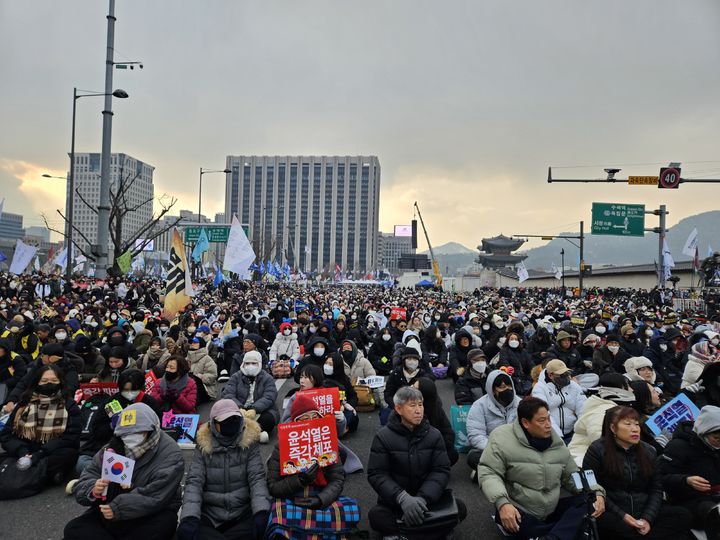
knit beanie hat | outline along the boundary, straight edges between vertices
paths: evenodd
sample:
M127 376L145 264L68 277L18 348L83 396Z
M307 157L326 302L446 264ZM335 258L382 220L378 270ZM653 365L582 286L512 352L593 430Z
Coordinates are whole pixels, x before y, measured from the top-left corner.
M301 392L295 393L295 398L291 407L290 416L291 420L293 421L302 415L313 411L319 414L318 408L314 400L309 396Z
M479 360L480 359L487 359L485 353L480 349L471 349L467 354L467 360L471 363Z
M720 407L708 405L701 409L700 413L695 421L693 430L698 436L703 436L716 431L720 431Z

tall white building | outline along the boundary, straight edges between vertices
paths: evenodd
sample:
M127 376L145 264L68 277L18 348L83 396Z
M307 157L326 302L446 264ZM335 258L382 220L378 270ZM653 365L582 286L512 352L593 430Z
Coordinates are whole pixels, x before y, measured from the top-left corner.
M306 271L334 270L337 263L344 271L376 269L377 254L380 182L380 164L376 156L228 156L226 165L231 172L226 175L225 221L231 221L233 213L237 215L240 222L249 225L250 240L260 259L287 262Z
M395 274L400 272L399 264L399 260L402 255L409 254L415 254L416 250L412 246L412 237L408 236L397 236L393 233L385 233L379 232L378 257L380 269L387 268L391 273Z
M111 156L111 191L116 192L121 179L127 185L131 184L130 188L125 190L126 204L128 208L136 208L135 210L124 215L122 225L122 238L127 239L137 231L152 218L154 194L153 177L154 167L128 155L114 152ZM100 169L101 153L75 153L75 187L79 194L74 193L72 198L73 208L73 223L83 235L73 232L73 242L85 249L89 248L88 243L95 244L97 240L98 217L96 211L100 201ZM108 243L109 252L112 253L112 243Z

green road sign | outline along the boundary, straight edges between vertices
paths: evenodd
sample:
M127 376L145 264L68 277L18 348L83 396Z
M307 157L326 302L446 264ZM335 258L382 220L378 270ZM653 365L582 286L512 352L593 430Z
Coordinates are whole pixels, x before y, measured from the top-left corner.
M591 233L598 235L635 236L644 236L645 205L641 205L614 203L598 203L594 202L592 206L592 220Z
M196 242L199 238L201 229L204 228L208 237L209 242L220 243L227 243L229 236L230 226L214 227L185 227L184 232L184 242L187 244Z

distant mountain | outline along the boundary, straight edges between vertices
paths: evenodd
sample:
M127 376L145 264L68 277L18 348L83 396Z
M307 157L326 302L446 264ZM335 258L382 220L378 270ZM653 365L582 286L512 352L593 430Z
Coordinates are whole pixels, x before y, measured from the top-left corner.
M588 264L599 265L621 265L653 263L659 259L659 246L658 235L654 233L646 233L644 237L626 238L611 236L596 236L590 234L590 223L586 220L585 259ZM666 237L672 255L675 261L690 260L681 251L692 229L697 227L699 239L699 255L702 260L707 254L708 244L716 250L720 250L720 211L710 211L687 217L671 227ZM521 252L528 255L525 264L528 269L549 270L553 263L560 266L561 262L560 250L565 249L565 266L577 268L578 264L579 250L568 241L561 239L554 239L546 245ZM647 229L658 225L658 216L647 215L645 223ZM577 230L566 234L577 234Z
M438 246L434 248L434 252L436 256L441 255L450 255L469 254L473 255L476 253L474 250L470 249L459 243L455 242L448 242L448 243ZM421 254L429 254L429 251L425 251Z
M456 242L449 242L440 246L434 247L435 256L437 257L442 275L457 275L460 271L465 269L473 264L478 252L468 248L461 244ZM425 251L421 254L429 255L429 251Z

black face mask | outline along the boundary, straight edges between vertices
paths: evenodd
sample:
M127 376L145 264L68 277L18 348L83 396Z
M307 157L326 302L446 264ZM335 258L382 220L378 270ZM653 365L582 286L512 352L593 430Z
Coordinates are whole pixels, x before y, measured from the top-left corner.
M119 346L124 344L124 340L122 336L111 336L109 342L110 340L111 345Z
M343 350L342 353L344 359L349 361L352 360L352 350Z
M222 436L227 437L232 437L236 436L239 432L242 422L242 418L239 416L232 416L219 423L219 431Z
M514 391L511 389L506 389L498 394L496 400L504 406L508 406L512 402L514 398Z
M60 384L54 383L46 383L48 384L37 385L37 392L42 395L46 396L50 396L54 394L60 390Z
M178 377L178 373L176 372L165 372L165 378L169 381L173 381L177 379Z
M561 389L569 385L571 381L569 376L558 376L553 379L554 384L560 389Z

